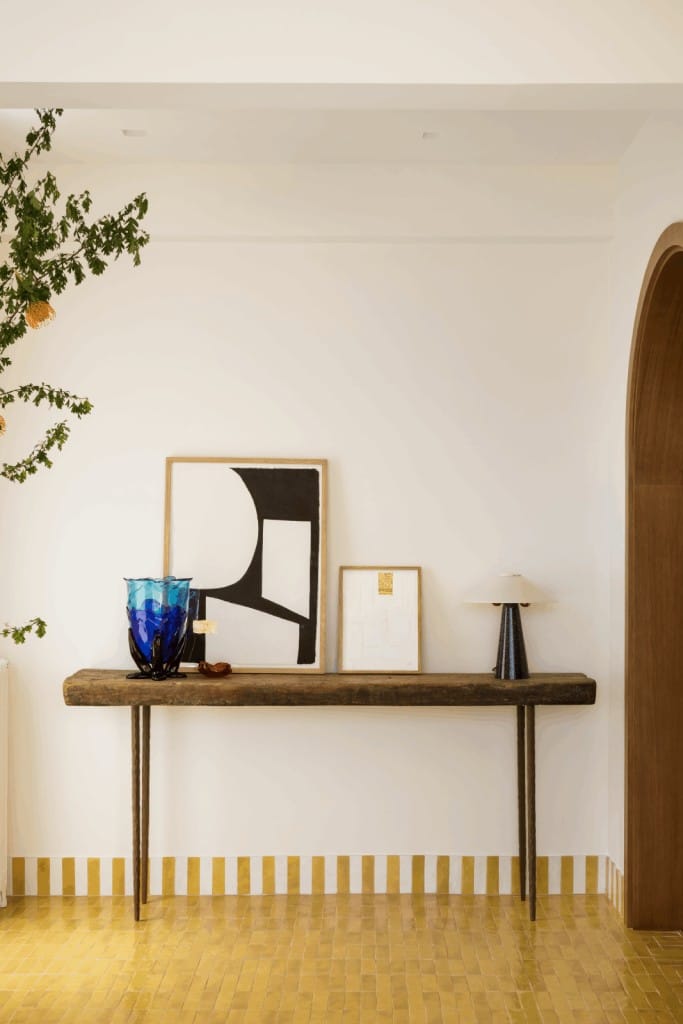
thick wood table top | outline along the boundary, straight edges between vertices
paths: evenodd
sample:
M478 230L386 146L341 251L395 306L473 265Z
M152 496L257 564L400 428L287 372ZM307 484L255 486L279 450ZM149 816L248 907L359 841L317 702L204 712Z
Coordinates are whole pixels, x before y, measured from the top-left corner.
M208 679L194 672L185 679L159 681L126 679L126 671L83 669L63 681L64 703L73 706L130 706L153 705L184 706L442 706L589 705L595 702L596 682L582 673L533 674L529 679L517 681L496 680L492 674L444 673L399 674L266 674L236 673L222 679Z

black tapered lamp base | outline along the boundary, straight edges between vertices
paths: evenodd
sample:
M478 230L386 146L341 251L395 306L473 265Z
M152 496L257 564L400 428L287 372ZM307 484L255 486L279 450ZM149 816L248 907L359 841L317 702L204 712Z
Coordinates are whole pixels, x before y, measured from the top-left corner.
M503 604L502 609L497 661L494 671L496 678L513 680L520 679L525 679L529 677L526 653L521 621L520 604Z

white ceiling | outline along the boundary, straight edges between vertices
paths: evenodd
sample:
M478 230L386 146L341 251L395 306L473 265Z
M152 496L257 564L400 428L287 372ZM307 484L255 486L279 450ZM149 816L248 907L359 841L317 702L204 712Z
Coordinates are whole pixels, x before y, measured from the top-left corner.
M384 162L392 163L557 164L613 163L619 160L648 115L643 111L533 110L281 110L256 108L247 110L133 109L83 109L66 111L59 123L50 160L62 162L141 162L158 161L252 163ZM21 145L26 132L35 119L32 110L0 110L0 151L5 155ZM123 129L145 132L144 136L124 137Z

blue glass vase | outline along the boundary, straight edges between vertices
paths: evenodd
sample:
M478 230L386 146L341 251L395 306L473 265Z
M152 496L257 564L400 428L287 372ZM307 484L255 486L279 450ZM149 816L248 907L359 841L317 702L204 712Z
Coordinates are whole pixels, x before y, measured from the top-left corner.
M127 678L147 678L162 680L170 677L185 678L178 670L186 642L190 593L190 578L180 579L171 576L162 578L150 578L126 579L128 591L127 610L129 625L129 644L131 655L139 671L131 674Z

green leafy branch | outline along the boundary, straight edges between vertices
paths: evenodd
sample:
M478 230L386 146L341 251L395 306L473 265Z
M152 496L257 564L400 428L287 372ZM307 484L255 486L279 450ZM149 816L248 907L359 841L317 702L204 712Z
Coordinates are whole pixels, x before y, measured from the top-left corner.
M41 619L36 617L23 626L19 627L15 626L5 626L0 631L0 637L6 638L10 637L15 644L23 644L30 633L34 632L37 637L41 638L45 635L47 628L46 623Z
M4 408L18 400L38 406L45 402L50 406L60 410L66 409L78 418L88 414L92 409L92 405L88 399L79 397L63 389L55 388L43 383L38 385L26 384L9 391L0 391L0 408ZM49 454L53 449L61 450L70 434L70 427L66 421L61 421L49 429L43 438L25 458L14 464L0 463L0 477L22 484L31 475L35 474L41 466L51 468L53 464Z
M0 240L10 226L9 257L0 267L0 313L4 314L0 323L0 372L12 364L7 350L25 335L28 326L25 319L26 307L35 302L48 302L52 294L61 294L69 284L79 285L89 273L99 277L112 261L127 253L137 267L141 261L141 250L149 242L149 234L139 227L148 210L148 200L144 193L137 195L115 214L107 214L89 223L92 199L89 191L68 195L58 210L61 195L55 176L49 171L30 186L25 178L31 160L50 148L57 117L63 111L37 110L39 126L27 134L25 152L5 161L0 155L0 187L4 186L0 201Z
M25 458L13 464L7 463L0 464L0 477L16 483L23 483L41 467L52 468L53 464L49 454L54 450L60 451L64 446L70 434L70 427L66 421L61 421L49 428L42 439Z
M16 401L29 402L36 406L46 401L52 407L59 409L66 408L79 418L89 413L93 407L88 399L78 397L62 389L52 387L45 383L37 385L27 383L9 391L0 391L0 408L4 408Z
M149 234L140 227L149 207L145 193L137 195L117 212L89 220L93 200L88 190L62 198L56 179L50 170L37 178L31 171L34 160L52 147L52 138L62 110L37 109L38 124L27 133L24 150L5 159L0 153L0 239L9 254L0 265L0 375L11 365L10 350L29 330L55 315L49 303L52 296L61 294L68 286L81 284L89 274L100 276L113 261L126 254L135 266L140 265L142 248L149 242ZM19 400L39 407L43 403L79 418L92 412L90 401L44 383L25 384L11 390L0 389L0 410ZM53 453L62 449L71 431L66 420L52 426L27 456L15 463L0 463L0 477L21 484L41 468L51 468ZM47 626L38 617L22 627L5 626L0 632L0 637L11 637L15 643L23 643L30 632L42 637ZM0 437L6 430L5 418L0 416Z

